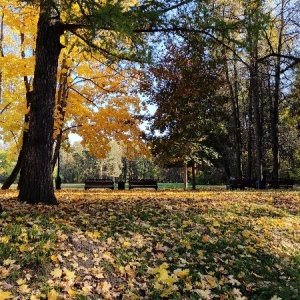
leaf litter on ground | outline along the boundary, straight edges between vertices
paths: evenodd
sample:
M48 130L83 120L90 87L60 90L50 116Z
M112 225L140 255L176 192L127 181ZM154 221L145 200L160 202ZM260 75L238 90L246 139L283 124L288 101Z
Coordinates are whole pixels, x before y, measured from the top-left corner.
M59 206L30 205L20 203L16 200L18 191L1 191L0 198L4 211L0 216L0 299L198 299L300 299L300 194L296 191L223 191L217 190L193 191L149 190L119 191L97 190L68 190L56 191Z

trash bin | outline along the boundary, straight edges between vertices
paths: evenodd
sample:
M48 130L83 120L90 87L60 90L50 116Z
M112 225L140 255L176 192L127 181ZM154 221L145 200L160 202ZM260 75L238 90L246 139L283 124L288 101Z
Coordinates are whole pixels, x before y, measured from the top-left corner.
M56 190L60 190L61 188L61 177L59 176L58 175L55 181L56 186Z
M125 182L121 182L123 181L119 182L118 183L118 190L125 190Z

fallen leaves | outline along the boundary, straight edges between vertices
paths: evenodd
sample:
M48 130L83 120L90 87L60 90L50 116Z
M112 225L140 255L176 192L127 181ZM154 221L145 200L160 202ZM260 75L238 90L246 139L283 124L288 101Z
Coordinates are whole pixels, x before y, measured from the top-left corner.
M13 294L7 291L4 291L0 290L0 300L3 300L10 299L14 298Z
M156 192L139 190L135 191L95 191L69 190L58 192L59 206L51 207L40 205L32 206L15 201L16 191L0 192L4 211L0 216L0 300L27 297L31 299L75 299L79 298L96 299L115 299L119 297L129 299L291 299L299 297L300 275L300 214L299 210L300 198L299 193L291 191L280 192L274 205L275 192L270 191L260 192L205 191L197 192L165 191Z

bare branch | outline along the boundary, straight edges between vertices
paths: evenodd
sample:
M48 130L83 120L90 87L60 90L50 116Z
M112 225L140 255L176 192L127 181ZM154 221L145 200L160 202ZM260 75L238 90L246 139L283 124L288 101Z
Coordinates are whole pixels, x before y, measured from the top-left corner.
M0 112L0 116L5 110L9 109L8 108L11 104L12 103L7 103L4 107Z

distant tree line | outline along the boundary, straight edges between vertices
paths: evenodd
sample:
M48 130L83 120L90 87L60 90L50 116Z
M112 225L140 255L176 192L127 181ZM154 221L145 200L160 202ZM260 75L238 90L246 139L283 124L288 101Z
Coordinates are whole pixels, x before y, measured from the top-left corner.
M184 170L181 165L168 166L161 164L160 157L156 158L143 156L132 159L125 158L120 151L116 151L117 147L115 146L112 151L107 154L107 158L102 160L92 155L80 143L76 143L66 149L60 149L59 170L58 174L58 165L54 165L53 180L55 180L59 174L62 183L81 183L88 178L112 178L115 182L124 181L131 179L139 179L152 178L162 183L182 183ZM198 163L195 168L195 185L215 185L226 184L227 178L221 165L217 166L206 163ZM0 183L4 183L6 179L14 168L15 160L10 158L7 151L2 149L0 152ZM295 172L290 174L294 178L300 178L300 159L298 156L298 164L296 164ZM193 182L193 169L192 164L188 164L188 179L191 185ZM15 184L19 182L19 177L16 177Z
M132 159L125 158L122 154L122 148L115 143L110 152L107 153L107 157L102 160L92 155L78 143L75 143L73 147L71 147L67 150L60 150L60 156L59 173L63 183L81 183L87 178L113 178L116 182L121 181L127 181L130 179L139 179L152 178L157 180L160 182L182 182L182 168L161 168L155 163L154 159L143 156ZM57 165L54 170L54 177L57 177Z

